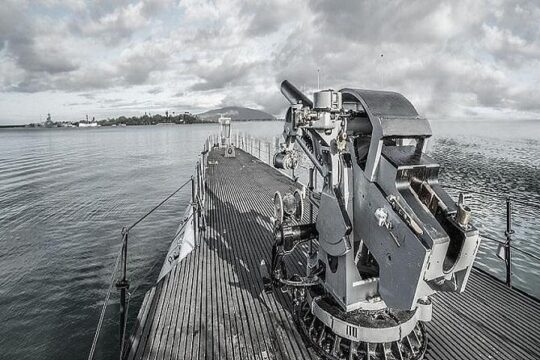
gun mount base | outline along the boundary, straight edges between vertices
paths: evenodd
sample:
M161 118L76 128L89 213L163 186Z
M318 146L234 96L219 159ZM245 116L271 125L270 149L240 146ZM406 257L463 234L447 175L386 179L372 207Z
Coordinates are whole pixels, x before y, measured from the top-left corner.
M321 288L314 288L299 296L298 292L294 304L294 319L304 339L322 358L334 360L394 360L419 360L423 358L426 350L428 341L425 326L419 319L419 313L427 309L418 309L414 311L406 311L394 310L386 308L381 310L357 310L350 312L344 312L329 295L325 295Z

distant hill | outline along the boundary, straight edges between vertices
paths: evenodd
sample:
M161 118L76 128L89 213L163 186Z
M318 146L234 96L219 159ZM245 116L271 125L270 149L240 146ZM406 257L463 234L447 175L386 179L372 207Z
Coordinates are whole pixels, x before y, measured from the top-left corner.
M274 116L265 112L258 110L242 107L232 106L217 109L208 111L197 115L201 120L206 121L213 121L217 122L220 115L231 117L233 121L265 120L276 120Z

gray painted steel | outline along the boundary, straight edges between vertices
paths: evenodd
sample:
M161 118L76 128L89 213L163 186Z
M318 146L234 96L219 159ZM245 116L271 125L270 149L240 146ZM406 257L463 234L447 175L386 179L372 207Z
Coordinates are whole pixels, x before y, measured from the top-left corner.
M209 160L218 164L209 166L207 173L207 227L201 237L201 244L146 294L138 316L125 359L304 359L315 358L305 346L294 326L289 310L291 305L287 296L282 294L268 295L264 293L259 270L260 260L264 258L268 263L273 239L270 218L273 214L272 196L276 190L283 192L294 190L295 184L279 172L237 148L236 158L224 158L222 149L210 151ZM433 321L428 323L429 345L425 359L540 359L540 351L537 342L540 337L540 303L514 290L509 289L500 282L473 268L465 294L440 293L433 297ZM289 264L291 271L302 272L303 260L300 248Z

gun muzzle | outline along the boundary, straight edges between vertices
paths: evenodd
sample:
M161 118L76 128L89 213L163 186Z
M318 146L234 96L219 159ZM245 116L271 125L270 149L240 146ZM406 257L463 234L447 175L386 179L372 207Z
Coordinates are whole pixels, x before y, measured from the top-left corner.
M281 83L281 92L293 106L301 102L304 106L313 107L313 102L292 84L289 81L285 80Z

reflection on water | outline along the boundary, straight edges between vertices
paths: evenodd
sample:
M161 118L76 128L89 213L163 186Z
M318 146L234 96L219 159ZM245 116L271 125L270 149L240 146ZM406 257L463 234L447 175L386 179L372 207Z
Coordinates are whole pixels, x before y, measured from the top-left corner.
M121 227L134 221L192 175L196 157L206 136L215 128L201 125L180 127L137 127L131 128L8 130L0 131L0 267L0 346L2 359L86 359L90 347L115 256L119 248ZM186 189L130 233L129 262L132 298L130 316L131 322L146 290L154 281L191 193ZM115 290L112 305L108 310L102 339L98 345L97 358L109 358L116 353L118 301Z
M205 137L217 128L212 125L50 130L0 130L0 290L0 348L5 359L85 359L89 350L115 254L120 246L120 228L137 218L190 176ZM539 160L540 150L538 121L529 123L488 124L435 123L431 155L443 165L442 179L444 183L506 196L510 195L536 203L540 200ZM130 234L130 275L133 295L129 317L132 323L145 292L154 281L184 208L188 204L189 190L185 191ZM505 236L504 202L475 194L471 201L475 214L475 221L481 231L501 240ZM540 255L538 222L531 207L515 206L515 245ZM518 286L540 296L539 264L514 251L514 282ZM102 339L98 345L97 358L109 358L116 352L118 299L114 293L113 304L108 311ZM282 123L234 123L234 129L269 139L282 133ZM503 275L503 262L494 257L495 246L484 240L477 263Z
M482 122L476 123L433 123L434 138L431 148L431 154L442 166L441 182L465 189L490 193L495 196L472 194L470 204L474 213L474 222L481 232L494 239L505 240L506 212L505 196L531 204L531 206L514 203L512 214L514 232L512 245L536 255L540 256L540 227L537 219L538 207L540 203L540 121L525 121L523 122L491 123ZM518 251L512 251L513 284L538 297L540 296L540 262ZM501 279L505 278L504 262L495 256L497 244L484 238L475 264L494 273ZM458 192L448 189L449 194L457 196Z

